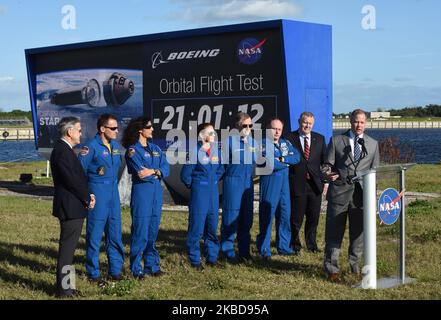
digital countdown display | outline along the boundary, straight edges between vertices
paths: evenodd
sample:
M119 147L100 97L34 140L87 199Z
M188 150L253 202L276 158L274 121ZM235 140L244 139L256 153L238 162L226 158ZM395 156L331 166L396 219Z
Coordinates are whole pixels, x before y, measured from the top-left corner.
M145 114L150 115L155 128L155 138L162 148L169 145L170 141L166 141L167 130L176 129L183 130L188 136L189 122L194 120L198 123L211 122L216 130L234 128L236 114L240 112L248 113L251 117L256 129L261 129L272 116L288 117L288 110L283 110L278 106L286 104L282 88L284 74L280 63L274 63L282 60L280 32L277 28L262 31L242 32L216 36L202 36L190 39L179 39L175 41L161 41L152 46L146 46L145 50L151 58L144 70L144 98L151 103L145 104Z

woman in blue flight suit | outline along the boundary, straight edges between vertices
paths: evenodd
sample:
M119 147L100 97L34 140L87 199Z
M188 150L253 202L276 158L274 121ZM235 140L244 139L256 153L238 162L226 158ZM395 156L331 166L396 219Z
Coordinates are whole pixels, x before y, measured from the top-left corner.
M252 226L253 220L254 183L253 178L255 163L256 143L251 137L251 132L253 125L251 118L247 113L239 113L237 116L236 127L240 132L240 136L233 136L229 138L228 155L229 159L225 167L225 172L223 184L222 222L221 229L221 247L222 255L230 262L234 263L238 260L235 253L234 246L234 242L237 236L239 260L245 261L250 259L250 246L251 238L250 231Z
M117 119L114 115L108 114L101 114L97 122L97 128L98 132L95 137L83 146L78 156L88 178L89 188L96 197L96 204L93 210L90 211L87 218L86 239L86 268L88 279L101 285L102 281L99 264L99 254L103 232L105 233L106 241L106 248L109 265L109 278L112 280L120 280L122 271L124 264L124 248L122 238L120 200L118 188L118 174L122 161L121 149L116 140L118 133L118 126Z
M256 240L257 249L263 258L270 258L271 254L270 247L272 224L274 216L276 221L276 247L279 254L284 255L291 255L293 251L290 247L291 232L290 223L290 195L288 174L289 165L296 165L300 160L300 154L289 141L281 137L283 129L283 123L279 118L274 118L268 123L268 128L272 130L274 139L271 141L267 139L262 146L263 150L262 155L269 161L273 162L273 168L270 175L260 175L260 192L259 215L259 233ZM274 145L274 152L272 155L272 149L268 147Z
M218 217L219 202L218 183L222 176L224 169L221 160L221 153L217 146L214 142L216 134L213 127L210 123L205 123L198 126L198 135L202 141L198 143L196 154L191 153L186 163L181 170L181 179L185 186L191 189L191 195L189 205L189 217L187 243L187 248L191 266L198 270L202 270L200 247L200 240L203 236L204 242L206 263L209 265L215 265L217 261L219 252L219 243L217 235Z
M146 117L140 117L130 121L124 133L122 143L126 150L125 157L128 169L128 173L132 175L131 208L132 223L131 232L130 265L131 271L134 277L141 279L146 275L153 276L162 276L164 273L160 268L160 260L158 252L155 245L159 229L163 199L163 192L161 184L161 180L169 175L169 165L165 155L158 146L148 141L153 135L153 128L150 118ZM144 258L144 268L141 266Z

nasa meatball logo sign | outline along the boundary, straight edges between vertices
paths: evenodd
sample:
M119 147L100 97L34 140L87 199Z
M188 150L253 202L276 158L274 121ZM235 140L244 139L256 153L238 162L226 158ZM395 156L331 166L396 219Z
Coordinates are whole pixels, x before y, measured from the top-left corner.
M382 192L379 199L378 204L379 217L382 222L387 225L391 225L395 223L400 215L402 203L401 199L403 192L398 194L398 191L392 188L388 188Z
M256 63L260 60L263 53L263 45L267 39L260 41L254 38L246 38L239 43L237 50L237 54L240 61L241 62L248 65Z

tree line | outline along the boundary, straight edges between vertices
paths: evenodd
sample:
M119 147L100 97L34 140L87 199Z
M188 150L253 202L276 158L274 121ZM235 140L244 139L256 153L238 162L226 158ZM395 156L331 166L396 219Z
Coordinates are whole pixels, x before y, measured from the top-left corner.
M32 112L30 111L17 110L13 110L8 112L3 112L1 109L0 112L0 119L21 119L25 117L30 121L32 122Z
M383 108L377 108L377 112L385 112L383 111L390 112L391 117L392 116L411 117L415 118L422 117L420 118L433 117L441 117L441 105L434 104L430 104L425 106L407 107L400 109L391 109L387 110ZM333 113L333 116L337 118L343 118L350 115L350 113L338 113L340 114Z
M392 109L388 110L391 114L391 116L414 117L441 117L441 105L434 104L430 104L424 107L420 106L416 107L408 107L401 109Z

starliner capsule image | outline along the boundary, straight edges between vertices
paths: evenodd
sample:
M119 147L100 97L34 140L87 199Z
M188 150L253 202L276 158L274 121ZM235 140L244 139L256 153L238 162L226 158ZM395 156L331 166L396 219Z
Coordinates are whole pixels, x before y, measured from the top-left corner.
M98 107L105 106L104 104L100 104L101 96L103 96L107 106L116 107L123 105L133 94L135 87L133 82L122 74L115 71L107 80L103 81L102 90L98 80L94 79L95 78L88 80L84 86L78 87L61 89L54 93L50 98L52 104L63 106L67 106L81 104L86 104L91 107Z
M123 75L120 73L116 72L111 75L109 79L103 83L104 98L108 106L119 106L123 104L133 95L134 91L134 83Z
M80 104L86 104L92 107L98 107L101 96L101 92L99 82L95 79L90 79L84 87L63 89L58 91L51 96L51 103L57 105L64 106Z

